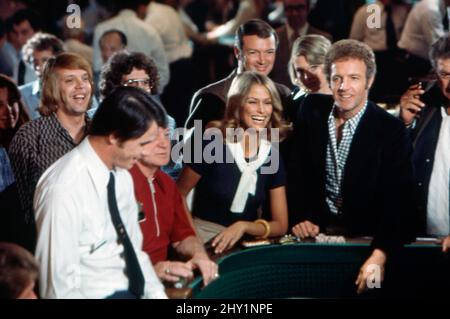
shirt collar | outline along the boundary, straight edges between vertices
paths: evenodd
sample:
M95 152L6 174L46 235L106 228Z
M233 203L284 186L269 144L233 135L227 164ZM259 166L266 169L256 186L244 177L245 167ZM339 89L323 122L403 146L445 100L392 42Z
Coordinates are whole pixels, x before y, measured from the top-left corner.
M40 90L40 80L36 80L32 82L32 94L35 95L39 94Z
M119 12L118 16L123 17L137 17L136 11L135 13L133 10L128 9L124 9Z
M364 106L356 115L349 119L343 124L347 126L354 132L356 129L367 107L368 102L366 101ZM329 121L333 121L334 124L335 112L337 106L334 104L329 116Z
M52 112L49 116L45 117L46 121L48 121L48 123L49 127L55 131L55 135L54 133L52 137L54 139L59 139L61 135L62 136L73 144L76 145L73 139L70 135L68 131L64 128L60 122L57 117L56 112ZM84 130L86 135L90 124L90 120L87 115L86 117L85 115L85 122L86 124Z
M445 106L441 107L441 114L443 119L448 118L446 117L450 117L450 116L447 112L447 107L443 107Z
M98 194L105 192L109 181L109 176L111 172L95 151L90 143L88 138L85 138L79 145L77 148L81 155L85 160L84 162L87 167L93 183L95 187Z

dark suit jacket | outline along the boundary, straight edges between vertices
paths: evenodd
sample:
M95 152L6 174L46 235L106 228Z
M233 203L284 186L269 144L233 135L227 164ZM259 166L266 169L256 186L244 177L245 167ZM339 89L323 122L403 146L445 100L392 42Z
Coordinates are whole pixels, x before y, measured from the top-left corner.
M448 103L446 98L442 94L439 87L436 85L423 95L422 100L426 105L424 108L415 128L411 132L414 149L413 154L413 164L416 184L415 182L417 197L417 206L419 213L419 234L426 235L426 225L427 207L429 184L434 164L434 156L439 136L442 117L440 108Z
M345 168L342 189L343 204L342 211L344 222L349 236L374 236L372 246L387 251L397 248L412 236L411 219L415 220L414 207L411 198L413 191L413 180L411 158L412 147L403 123L380 108L374 102L369 102L366 110L360 121L352 141ZM330 96L322 95L308 95L303 103L295 126L296 150L294 157L297 167L296 206L289 209L298 213L296 222L307 220L319 225L323 229L328 225L331 214L326 203L326 149L329 137L327 120L334 102Z
M195 93L191 101L190 107L189 116L185 124L185 128L193 128L195 120L202 120L203 130L204 130L207 123L214 120L220 120L223 118L226 106L227 96L230 87L233 80L236 75L236 69L229 76L219 81L202 88ZM285 86L278 83L274 83L280 96L283 107L291 103L290 90Z
M292 44L288 36L286 24L276 29L277 34L279 39L279 43L276 54L276 58L273 69L270 75L273 80L280 83L292 88L293 86L289 76L288 69L288 64L290 59L292 47L293 42ZM314 34L323 35L331 41L332 39L331 35L314 27L309 24L306 34Z

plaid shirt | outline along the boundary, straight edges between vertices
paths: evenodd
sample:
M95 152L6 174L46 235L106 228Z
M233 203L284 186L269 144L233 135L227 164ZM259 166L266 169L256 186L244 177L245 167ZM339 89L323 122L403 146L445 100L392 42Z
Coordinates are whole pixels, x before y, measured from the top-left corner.
M342 129L342 137L340 143L337 143L336 128L334 113L336 106L333 107L328 118L328 122L329 140L327 145L326 164L326 201L332 213L338 214L342 205L341 189L342 185L342 179L344 175L345 166L347 158L356 129L367 107L367 101L365 106L353 117L345 122Z
M16 181L21 206L25 219L26 223L34 223L33 204L33 197L36 186L39 179L46 169L64 155L73 149L76 145L69 133L60 123L57 118L54 112L51 115L34 120L23 125L13 138L9 148L9 156ZM89 123L88 117L86 117L86 131Z

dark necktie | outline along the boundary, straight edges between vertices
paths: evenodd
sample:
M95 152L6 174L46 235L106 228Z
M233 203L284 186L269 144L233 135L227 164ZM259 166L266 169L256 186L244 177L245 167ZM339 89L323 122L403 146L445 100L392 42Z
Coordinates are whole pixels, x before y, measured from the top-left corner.
M19 63L18 70L18 84L19 86L25 84L25 72L26 70L24 61L21 58Z
M449 30L449 23L447 7L445 9L445 14L442 21L443 23L443 28L445 32L448 32Z
M108 204L112 220L120 241L124 247L124 254L126 266L126 271L129 281L129 290L139 299L143 294L145 282L144 277L137 258L136 254L121 218L118 210L115 192L115 181L113 173L110 173L110 177L107 188L108 192Z
M386 17L386 42L387 48L389 51L393 51L397 49L397 37L394 25L392 18L392 8L390 5L386 5L385 10L387 16Z

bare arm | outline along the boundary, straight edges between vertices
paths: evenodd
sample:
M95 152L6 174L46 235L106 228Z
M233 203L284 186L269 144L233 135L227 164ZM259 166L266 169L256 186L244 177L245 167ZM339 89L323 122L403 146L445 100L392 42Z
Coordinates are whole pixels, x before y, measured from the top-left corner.
M221 253L233 247L240 238L245 234L256 236L263 236L266 230L264 225L246 221L238 221L230 226L215 237L211 245L215 248L215 253ZM284 185L270 190L271 206L271 211L272 219L269 223L270 227L270 231L269 236L279 236L284 234L287 232L288 224L288 219L286 195Z

